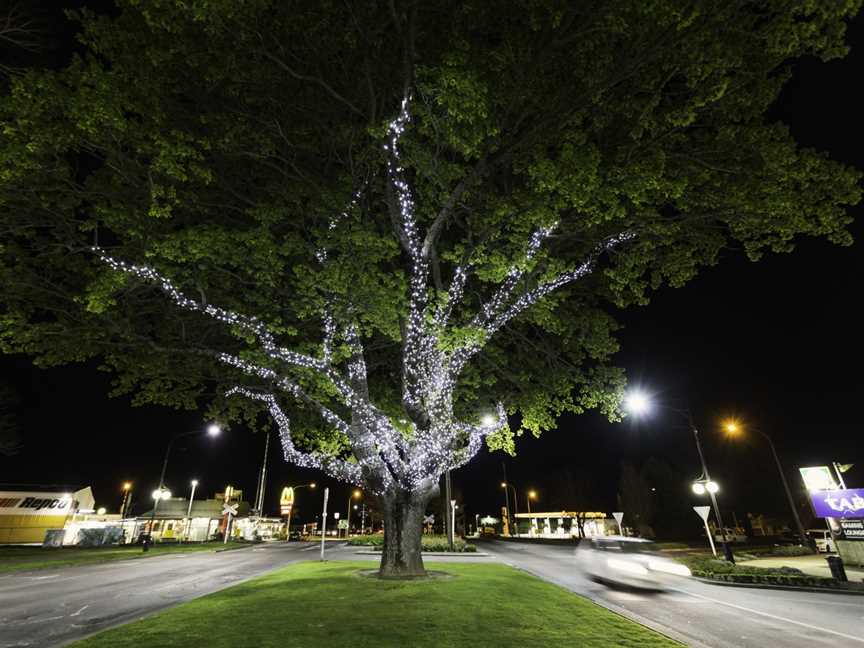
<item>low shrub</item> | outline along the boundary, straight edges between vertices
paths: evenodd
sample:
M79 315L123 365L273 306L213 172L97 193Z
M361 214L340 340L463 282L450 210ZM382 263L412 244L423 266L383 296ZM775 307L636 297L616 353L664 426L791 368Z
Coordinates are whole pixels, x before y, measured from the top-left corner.
M808 547L797 545L788 545L786 546L777 546L772 548L768 555L782 557L789 557L811 555L813 554L812 550Z
M440 535L423 535L421 539L422 545L422 550L428 552L450 552L449 545L446 536ZM348 540L349 546L369 546L376 550L382 550L384 539L383 534L373 534L353 537ZM454 552L459 553L471 553L477 551L476 546L468 543L457 537L454 542Z

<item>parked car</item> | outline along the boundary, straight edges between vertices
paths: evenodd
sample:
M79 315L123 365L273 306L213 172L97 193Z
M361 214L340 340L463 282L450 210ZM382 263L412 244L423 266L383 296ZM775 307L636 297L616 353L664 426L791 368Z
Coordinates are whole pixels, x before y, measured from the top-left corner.
M690 576L690 570L685 566L663 555L658 551L654 542L641 538L617 536L592 538L588 543L583 540L577 553L577 562L588 577L596 581L646 589L664 590L681 579Z
M290 541L297 541L302 540L302 535L300 531L298 530L292 530L289 534L287 539Z
M732 528L726 527L725 529L727 541L733 543L746 543L748 538L742 529L738 528ZM724 540L719 528L713 530L715 542L721 542Z
M809 529L807 532L808 536L815 541L817 552L822 553L828 553L836 551L836 548L831 533L828 529Z

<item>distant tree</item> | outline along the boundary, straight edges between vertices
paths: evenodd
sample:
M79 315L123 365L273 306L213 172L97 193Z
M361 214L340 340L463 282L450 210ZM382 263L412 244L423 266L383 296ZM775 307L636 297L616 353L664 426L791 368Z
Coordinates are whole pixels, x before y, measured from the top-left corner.
M624 514L624 524L637 530L638 534L643 537L654 537L654 532L652 526L656 510L655 495L648 483L633 465L626 462L622 464L618 492L618 497L620 509Z
M578 513L574 521L577 526L579 537L584 539L585 535L584 525L587 518L586 513L602 510L602 506L592 478L583 472L575 472L571 470L566 470L561 473L559 478L552 482L549 489L551 496L548 509L555 510L565 510Z
M694 512L689 497L690 480L681 471L662 460L650 456L640 468L640 476L651 492L654 505L653 528L657 538L665 540L679 540L697 536L700 530L700 520Z
M617 347L610 305L644 304L657 286L683 284L732 245L756 259L767 251L789 251L803 234L849 244L847 206L859 200L858 174L815 151L798 148L785 127L765 119L797 56L842 57L845 22L860 2L617 0L435 1L117 0L118 16L80 15L84 53L61 72L31 71L14 78L0 106L0 349L32 354L42 366L97 358L116 375L115 391L145 402L192 408L208 403L210 416L254 422L266 414L280 427L286 459L356 484L380 502L386 529L382 575L422 575L421 521L443 471L466 464L482 446L513 451L514 434L552 429L559 414L595 408L614 419L625 380L609 362ZM520 430L510 430L507 414L519 414Z

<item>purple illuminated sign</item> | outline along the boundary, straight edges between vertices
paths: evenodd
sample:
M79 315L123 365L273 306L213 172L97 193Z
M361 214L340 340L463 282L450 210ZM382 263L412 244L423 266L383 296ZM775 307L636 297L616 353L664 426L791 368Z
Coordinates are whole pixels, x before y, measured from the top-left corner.
M810 493L812 504L817 517L850 518L864 518L864 489L847 489L845 490L830 490L814 491Z

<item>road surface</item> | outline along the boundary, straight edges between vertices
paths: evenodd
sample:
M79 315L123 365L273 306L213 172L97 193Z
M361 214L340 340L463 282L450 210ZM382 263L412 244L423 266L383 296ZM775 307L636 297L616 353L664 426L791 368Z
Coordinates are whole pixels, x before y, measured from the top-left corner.
M708 584L692 579L685 580L672 591L664 593L647 593L631 590L610 588L588 580L576 567L575 548L559 546L496 541L478 543L477 547L504 562L591 598L598 603L667 633L688 645L716 648L774 646L812 648L820 646L864 646L864 596L824 593L744 588Z
M0 648L46 648L64 645L106 628L147 616L157 611L224 588L289 563L318 556L318 543L272 543L233 551L182 553L135 560L115 561L92 565L11 573L0 576Z
M0 648L49 647L67 644L106 628L141 618L166 608L208 594L293 562L319 559L319 543L272 543L229 552L178 554L135 560L0 575ZM692 581L683 582L674 592L648 593L608 588L586 579L576 568L573 547L495 542L483 542L478 547L492 556L428 557L425 562L502 561L593 599L598 603L666 633L690 646L715 648L781 646L785 647L864 646L864 596L723 587ZM358 548L327 542L327 559L378 561L377 556L358 554Z

